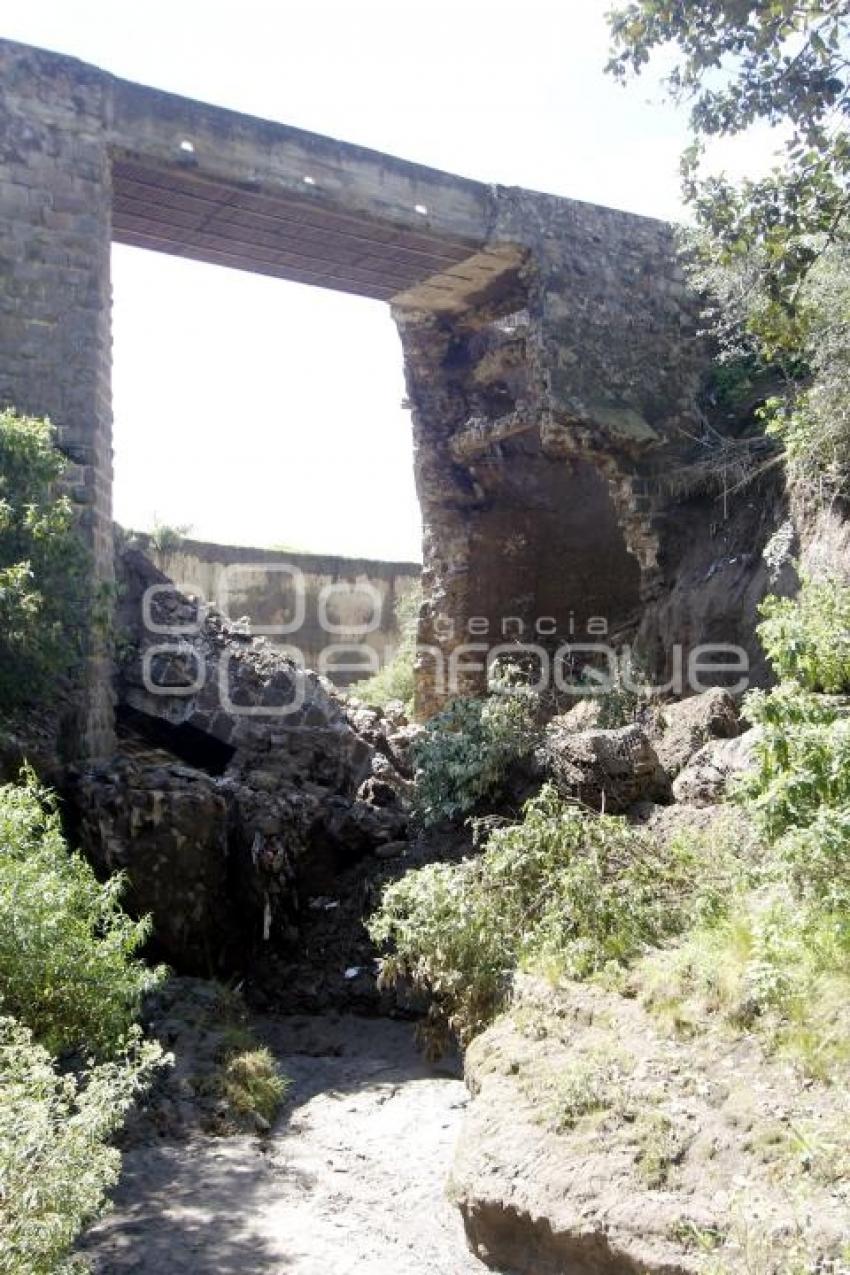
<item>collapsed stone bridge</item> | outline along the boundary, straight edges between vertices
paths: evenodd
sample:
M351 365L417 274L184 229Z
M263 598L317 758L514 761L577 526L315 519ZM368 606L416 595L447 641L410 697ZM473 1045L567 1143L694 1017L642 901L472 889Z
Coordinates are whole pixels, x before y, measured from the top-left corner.
M95 585L112 580L110 361L110 243L114 241L384 300L392 306L402 340L414 432L416 474L424 521L424 604L421 626L420 711L440 703L439 664L463 641L499 642L505 626L545 621L547 633L582 633L590 616L622 626L658 586L661 539L656 481L701 431L694 399L705 357L695 331L694 306L675 258L671 227L653 220L521 189L488 186L351 145L122 81L74 59L0 40L0 269L0 399L26 412L51 416L72 466L72 489L93 554ZM95 758L112 747L113 716L108 656L93 641L78 751Z

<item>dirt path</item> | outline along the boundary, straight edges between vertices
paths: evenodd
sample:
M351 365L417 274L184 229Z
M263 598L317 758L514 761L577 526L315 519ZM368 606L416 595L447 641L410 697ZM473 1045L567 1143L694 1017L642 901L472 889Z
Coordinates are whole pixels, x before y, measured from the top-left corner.
M295 1084L284 1117L269 1138L203 1139L129 1149L113 1213L92 1231L85 1246L96 1275L408 1275L482 1275L488 1269L467 1251L459 1218L445 1198L445 1181L467 1094L461 1079L447 1067L429 1067L415 1048L410 1025L387 1020L327 1016L265 1021L260 1030Z

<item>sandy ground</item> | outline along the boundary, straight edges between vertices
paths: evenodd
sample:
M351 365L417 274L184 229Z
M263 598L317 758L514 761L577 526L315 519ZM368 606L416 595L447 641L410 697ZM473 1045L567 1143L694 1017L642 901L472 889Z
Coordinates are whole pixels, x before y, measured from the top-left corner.
M97 1275L379 1275L471 1275L488 1269L467 1251L459 1216L445 1198L445 1181L468 1092L451 1064L428 1066L415 1047L411 1025L384 1019L325 1016L264 1020L259 1029L294 1083L286 1108L272 1135L145 1145L127 1151L113 1212L89 1233L84 1248Z

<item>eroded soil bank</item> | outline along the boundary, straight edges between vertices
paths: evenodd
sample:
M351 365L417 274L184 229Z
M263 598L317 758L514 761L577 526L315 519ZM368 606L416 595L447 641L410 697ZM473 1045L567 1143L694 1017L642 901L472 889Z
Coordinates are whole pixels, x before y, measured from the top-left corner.
M460 1216L445 1197L445 1184L468 1095L458 1068L450 1063L428 1064L416 1048L410 1023L328 1014L259 1020L257 1029L294 1083L282 1116L269 1137L195 1138L190 1140L150 1142L127 1149L113 1213L91 1231L84 1246L96 1275L399 1275L465 1275L488 1270L466 1248Z

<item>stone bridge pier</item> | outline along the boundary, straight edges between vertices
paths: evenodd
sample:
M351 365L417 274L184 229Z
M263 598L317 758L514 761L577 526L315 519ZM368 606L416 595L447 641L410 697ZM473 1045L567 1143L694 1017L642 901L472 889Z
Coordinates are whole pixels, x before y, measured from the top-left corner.
M705 357L695 333L694 308L675 258L672 231L666 224L583 203L513 188L492 187L295 129L132 84L64 56L0 40L0 400L28 413L50 415L70 464L70 487L92 556L92 594L108 590L113 577L110 376L110 246L113 241L383 300L391 305L401 336L414 433L416 475L424 522L424 605L420 627L419 712L430 713L451 691L446 674L456 648L538 633L582 639L591 618L614 630L631 622L658 585L660 536L658 476L689 448L700 426L694 401ZM79 757L107 756L114 744L110 659L107 646L94 630L74 745ZM462 690L481 686L475 651L456 666Z

